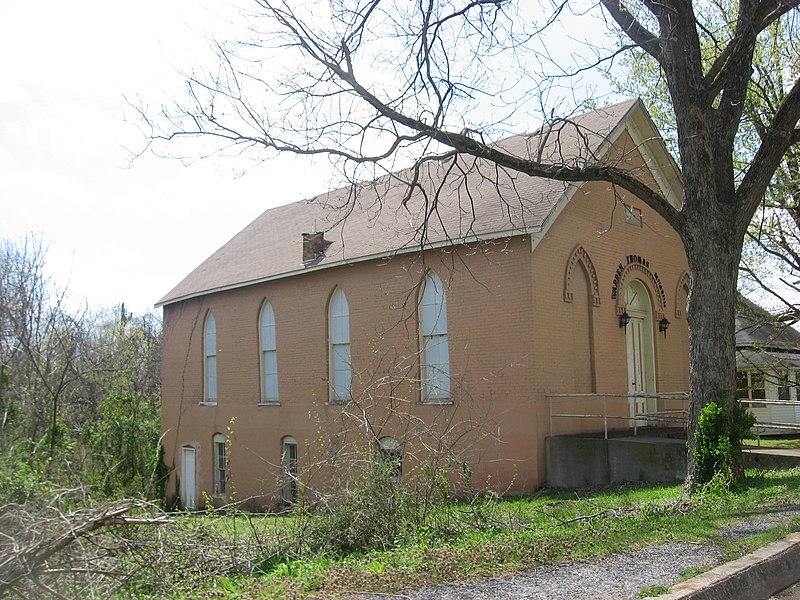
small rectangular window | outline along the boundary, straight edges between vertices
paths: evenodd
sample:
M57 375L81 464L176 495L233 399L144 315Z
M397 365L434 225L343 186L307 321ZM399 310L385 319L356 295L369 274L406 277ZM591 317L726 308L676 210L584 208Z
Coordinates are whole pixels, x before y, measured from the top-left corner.
M226 442L224 436L216 434L213 441L214 451L214 491L215 495L225 495L227 492L227 480L228 476L227 471Z
M765 377L763 372L757 371L750 371L750 383L751 397L753 400L766 399Z
M750 400L749 391L748 372L740 370L736 372L736 378L737 398L741 400Z
M263 402L268 403L278 402L278 383L277 360L277 352L274 350L263 351L262 357L264 374L263 389Z
M800 401L800 371L796 371L794 372L795 378L795 399L796 401Z
M642 227L642 211L639 209L629 205L625 204L624 205L625 221L626 223L640 227Z
M736 377L737 393L737 398L741 400L766 400L765 379L763 372L752 370L754 371L737 371ZM750 402L745 408L764 408L766 405L762 403L754 403Z
M778 401L790 401L790 392L791 388L789 378L789 371L783 371L778 374Z

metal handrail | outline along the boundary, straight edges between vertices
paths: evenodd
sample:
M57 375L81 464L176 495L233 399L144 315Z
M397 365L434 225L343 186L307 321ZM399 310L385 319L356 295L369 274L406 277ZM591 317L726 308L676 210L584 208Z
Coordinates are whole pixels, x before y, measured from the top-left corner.
M645 393L637 392L635 393L579 393L571 394L563 393L545 394L549 407L549 435L553 436L553 417L584 418L603 418L604 424L604 438L608 440L608 419L633 420L634 435L637 435L638 420L678 422L688 425L688 410L678 409L640 413L636 412L632 415L608 415L608 398L651 398L671 400L689 400L689 395L685 392ZM553 413L553 401L562 398L603 398L603 414Z
M774 429L790 431L800 431L800 423L764 422L758 421L754 426L758 446L760 446L762 433L769 429ZM775 405L800 407L800 402L796 401L788 401L762 400L756 399L752 400L746 399L740 399L742 404L752 405L756 404Z
M549 435L553 437L553 418L602 418L604 422L604 438L608 439L608 420L633 420L634 435L637 435L638 421L642 420L655 421L678 422L688 426L688 410L680 409L640 413L636 412L632 415L608 415L608 398L651 398L671 400L690 400L687 392L668 392L664 393L559 393L545 394L549 407ZM553 413L553 401L566 398L603 398L603 414L589 413ZM761 422L757 421L753 427L760 446L760 434L767 429L783 429L791 431L800 431L800 423ZM800 406L800 401L753 400L741 399L741 404L761 404L795 406Z

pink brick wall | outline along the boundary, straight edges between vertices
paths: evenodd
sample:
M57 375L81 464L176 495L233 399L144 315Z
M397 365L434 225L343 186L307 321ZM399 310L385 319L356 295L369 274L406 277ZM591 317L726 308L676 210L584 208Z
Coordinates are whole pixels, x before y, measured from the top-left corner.
M627 383L625 334L620 327L611 293L616 268L629 254L645 257L662 282L667 301L666 316L672 323L666 336L654 331L657 389L662 392L687 389L688 340L685 319L675 317L675 288L687 265L680 240L662 219L636 199L625 200L642 210L643 228L628 224L607 183L589 183L579 191L531 252L531 237L521 236L471 247L459 247L309 272L304 275L208 295L164 307L163 429L167 464L178 467L181 446L197 447L198 490L212 489L211 436L231 430L230 471L237 499L276 494L282 437L289 434L298 440L300 470L314 489L331 484L325 480L342 475L327 462L351 443L363 444L366 429L356 420L343 415L365 411L378 437L388 434L404 443L404 474L427 464L435 435L445 435L458 456L471 466L476 487L490 486L504 492L521 492L544 484L544 437L549 434L546 393L625 392ZM418 376L417 289L427 267L435 269L446 285L453 405L421 405L416 380ZM328 404L327 303L336 285L345 291L349 305L355 408ZM263 301L268 298L275 312L280 393L280 406L260 406L258 316ZM210 309L217 321L218 405L202 406L202 322ZM578 243L584 247L596 269L601 304L592 305L592 289L580 264L572 271L573 302L563 301L567 261ZM558 433L572 431L588 425L558 422ZM586 408L584 400L572 403L575 410ZM618 409L627 411L627 399L620 399Z

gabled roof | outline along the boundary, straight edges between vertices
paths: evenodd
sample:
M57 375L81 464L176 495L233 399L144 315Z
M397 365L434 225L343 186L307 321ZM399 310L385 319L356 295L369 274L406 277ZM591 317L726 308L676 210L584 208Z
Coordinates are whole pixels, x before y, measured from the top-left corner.
M792 351L800 353L800 332L789 326L779 322L766 310L740 295L738 299L736 322L736 343L737 349L747 349L767 351Z
M411 169L383 176L374 181L352 185L306 200L267 210L202 263L156 304L162 306L205 294L291 276L318 269L451 244L542 232L554 219L580 184L570 184L500 169L483 160L461 156L456 160L430 161L419 172L419 185L409 199L405 197L413 174ZM574 164L603 159L624 130L628 131L645 159L661 192L678 207L682 196L679 170L668 154L640 100L631 100L584 114L532 134L513 136L497 144L513 155ZM302 261L302 232L324 231L327 244L323 257L305 265Z
M736 332L736 355L737 368L742 369L774 370L779 369L800 369L800 332L789 326L781 323L767 311L739 294L737 301Z

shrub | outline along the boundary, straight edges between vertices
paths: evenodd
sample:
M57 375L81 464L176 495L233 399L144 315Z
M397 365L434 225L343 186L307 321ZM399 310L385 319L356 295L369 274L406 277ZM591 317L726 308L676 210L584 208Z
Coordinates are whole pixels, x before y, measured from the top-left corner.
M351 485L325 500L325 504L311 512L302 543L313 552L328 552L338 555L372 549L387 549L395 546L416 530L420 513L418 503L401 482L395 481L396 472L392 465L376 459Z
M741 455L740 441L752 437L751 429L756 421L755 415L742 407L740 403L736 401L734 418L730 419L722 402L712 401L701 409L695 438L696 446L694 452L696 463L697 479L699 483L718 485L728 489L736 480L736 471Z

